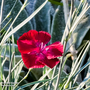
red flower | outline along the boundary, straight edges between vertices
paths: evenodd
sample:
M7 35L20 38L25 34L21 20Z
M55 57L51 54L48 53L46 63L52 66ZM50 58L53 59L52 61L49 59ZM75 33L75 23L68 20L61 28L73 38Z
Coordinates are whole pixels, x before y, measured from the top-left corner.
M56 42L48 46L45 45L50 41L51 37L52 36L48 33L44 31L40 31L38 32L35 30L32 30L28 31L29 32L23 34L17 41L18 48L21 53L22 57L24 63L27 68L41 68L45 66L45 65L51 68L52 68L60 62L57 58L57 57L62 56L63 52L63 46L60 42Z

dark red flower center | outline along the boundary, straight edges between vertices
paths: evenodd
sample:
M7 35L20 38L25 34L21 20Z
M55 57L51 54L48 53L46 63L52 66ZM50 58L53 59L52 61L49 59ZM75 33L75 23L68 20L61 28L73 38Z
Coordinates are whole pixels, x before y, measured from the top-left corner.
M42 53L42 52L46 46L47 45L42 42L37 42L36 44L36 48L37 46L39 48L39 52L37 53Z

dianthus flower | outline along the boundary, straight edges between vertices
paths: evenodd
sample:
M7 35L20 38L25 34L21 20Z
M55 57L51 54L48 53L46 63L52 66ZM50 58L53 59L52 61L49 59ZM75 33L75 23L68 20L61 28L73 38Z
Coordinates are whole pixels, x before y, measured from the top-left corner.
M63 46L60 42L56 42L50 45L46 46L46 44L50 41L51 37L51 35L47 32L43 31L39 31L39 32L35 30L31 30L27 32L22 35L17 41L18 49L20 52L24 63L27 68L41 68L45 66L45 65L51 68L52 68L60 62L59 59L56 58L62 56L63 52Z

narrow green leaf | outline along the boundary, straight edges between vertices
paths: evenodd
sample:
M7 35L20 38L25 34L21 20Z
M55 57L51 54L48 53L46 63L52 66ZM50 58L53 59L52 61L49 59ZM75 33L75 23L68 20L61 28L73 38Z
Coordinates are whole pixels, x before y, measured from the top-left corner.
M50 81L50 79L44 79L46 80L37 81L26 84L23 85L15 89L16 90L25 88L34 84L39 83Z

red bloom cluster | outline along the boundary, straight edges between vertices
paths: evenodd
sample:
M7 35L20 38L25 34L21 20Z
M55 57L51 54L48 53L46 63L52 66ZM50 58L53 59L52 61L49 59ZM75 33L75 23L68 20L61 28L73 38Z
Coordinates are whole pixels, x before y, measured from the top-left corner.
M58 57L62 56L63 52L63 46L60 42L56 42L48 46L45 45L50 41L51 37L52 36L48 33L44 31L40 31L38 32L35 30L32 30L28 31L29 32L23 34L17 41L18 48L22 56L23 61L26 67L29 68L41 68L45 66L45 65L51 68L52 68L60 62L57 58Z

